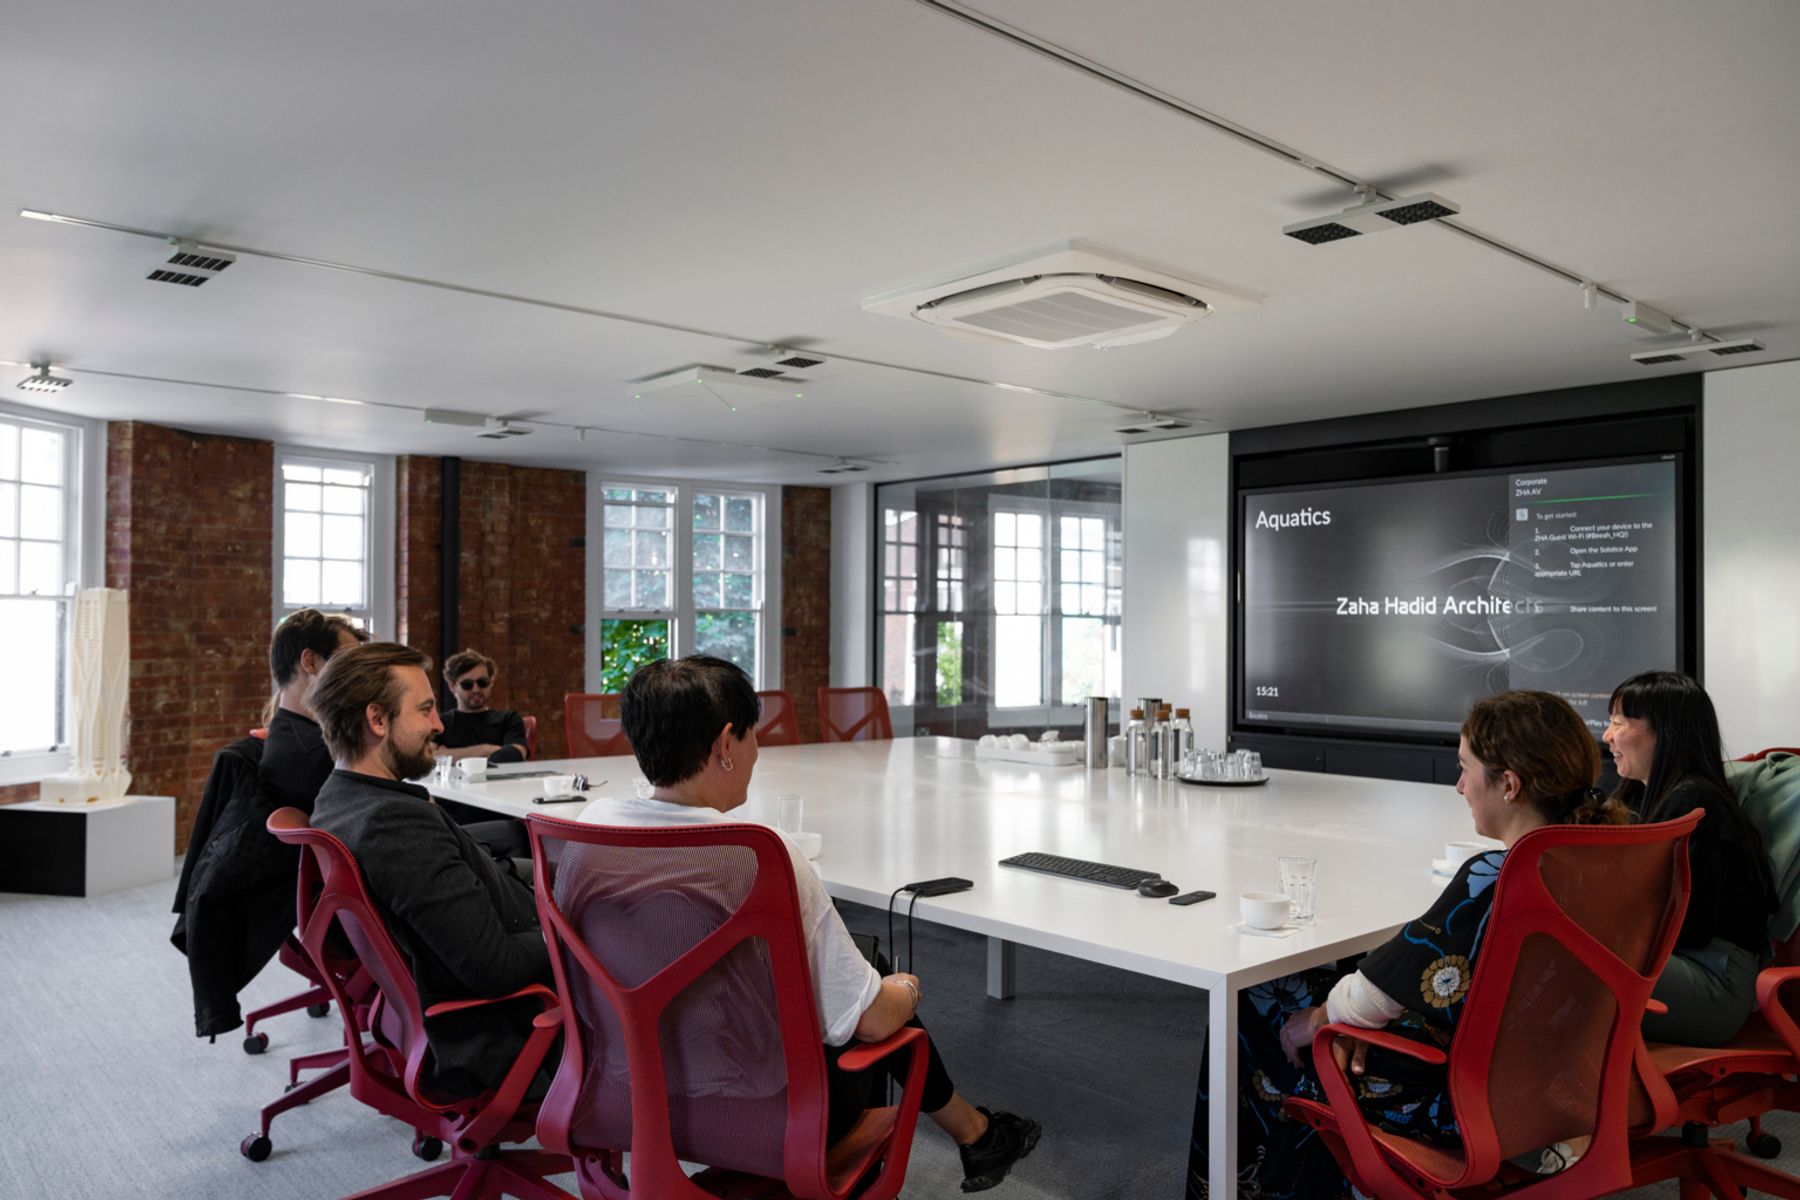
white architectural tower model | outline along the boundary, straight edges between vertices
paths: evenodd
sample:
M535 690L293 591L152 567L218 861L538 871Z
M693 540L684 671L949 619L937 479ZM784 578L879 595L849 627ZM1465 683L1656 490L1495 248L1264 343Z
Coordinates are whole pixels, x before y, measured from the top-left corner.
M71 763L67 773L41 781L41 800L61 804L89 804L120 799L128 792L131 776L122 763L129 662L128 592L116 589L95 588L78 591L73 605L67 658L71 677Z

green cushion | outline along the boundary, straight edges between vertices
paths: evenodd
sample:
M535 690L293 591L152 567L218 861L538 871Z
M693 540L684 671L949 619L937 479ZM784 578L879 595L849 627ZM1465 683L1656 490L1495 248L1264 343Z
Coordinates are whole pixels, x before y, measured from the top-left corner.
M1726 764L1726 774L1746 815L1760 834L1778 897L1778 909L1769 922L1771 938L1779 943L1788 940L1800 926L1800 755L1776 752L1757 762Z

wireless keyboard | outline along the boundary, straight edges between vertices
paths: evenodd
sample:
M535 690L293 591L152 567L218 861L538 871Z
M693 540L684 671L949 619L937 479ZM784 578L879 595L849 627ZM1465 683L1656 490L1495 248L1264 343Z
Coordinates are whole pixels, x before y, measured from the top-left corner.
M1145 880L1160 878L1160 873L1058 856L1039 852L1029 852L1001 860L999 864L1125 889L1135 889Z

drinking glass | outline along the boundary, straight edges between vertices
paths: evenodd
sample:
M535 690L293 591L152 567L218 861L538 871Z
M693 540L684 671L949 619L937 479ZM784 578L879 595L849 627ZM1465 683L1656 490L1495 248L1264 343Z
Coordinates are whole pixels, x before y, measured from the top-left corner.
M803 814L804 800L800 794L777 794L776 798L775 827L787 833L800 833L803 828Z
M454 756L446 753L439 753L434 756L434 779L440 784L446 784L450 781L455 761Z
M1302 856L1283 856L1278 859L1281 878L1281 892L1291 900L1291 918L1297 923L1310 923L1315 915L1316 859Z
M639 779L634 782L634 797L640 800L646 800L652 798L655 788L647 779Z
M1260 753L1253 751L1240 751L1245 777L1252 780L1261 778L1263 774L1263 766Z

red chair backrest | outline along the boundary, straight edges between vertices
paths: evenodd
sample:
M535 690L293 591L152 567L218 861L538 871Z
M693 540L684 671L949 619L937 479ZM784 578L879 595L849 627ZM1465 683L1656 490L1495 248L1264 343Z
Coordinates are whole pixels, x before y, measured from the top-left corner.
M570 757L601 757L631 754L632 750L619 717L619 695L612 694L567 693L565 697L565 725Z
M824 742L893 739L893 732L887 703L882 690L874 687L833 688L822 686L818 691L821 737Z
M539 755L538 724L537 717L530 715L523 715L522 720L526 737L528 756L535 760Z
M760 718L756 727L759 744L764 746L797 745L801 740L796 707L791 696L783 689L756 692L761 706Z
M539 1139L548 1149L577 1155L629 1149L631 1180L582 1178L603 1195L678 1200L707 1198L681 1171L678 1158L788 1181L799 1195L830 1196L824 1169L827 1096L819 1028L798 912L792 861L780 837L762 826L722 824L651 828L604 828L533 814L527 820L536 868L537 902L565 1015L563 1061L539 1114Z
M324 982L345 1022L355 1092L374 1085L433 1111L446 1111L455 1105L440 1105L424 1098L418 1086L428 1047L419 997L409 967L373 904L352 854L333 834L311 828L304 812L285 807L270 815L267 828L282 842L303 847L297 896L299 939L315 965L331 960L326 938L335 921L376 987L378 997L352 996L337 971L326 971ZM372 1013L370 1027L364 1027L362 1013ZM374 1041L364 1041L364 1033L374 1033ZM392 1059L382 1048L391 1047Z
M1592 1132L1596 1137L1587 1157L1575 1165L1594 1195L1630 1186L1626 1118L1633 1092L1632 1066L1642 1012L1679 931L1689 892L1688 837L1703 813L1697 809L1682 818L1646 826L1545 826L1522 837L1509 851L1498 880L1467 1001L1449 1053L1449 1095L1465 1143L1467 1180L1491 1179L1502 1159Z
M1745 762L1754 762L1764 760L1769 754L1782 753L1800 755L1800 748L1786 747L1770 747L1745 756L1734 761Z

